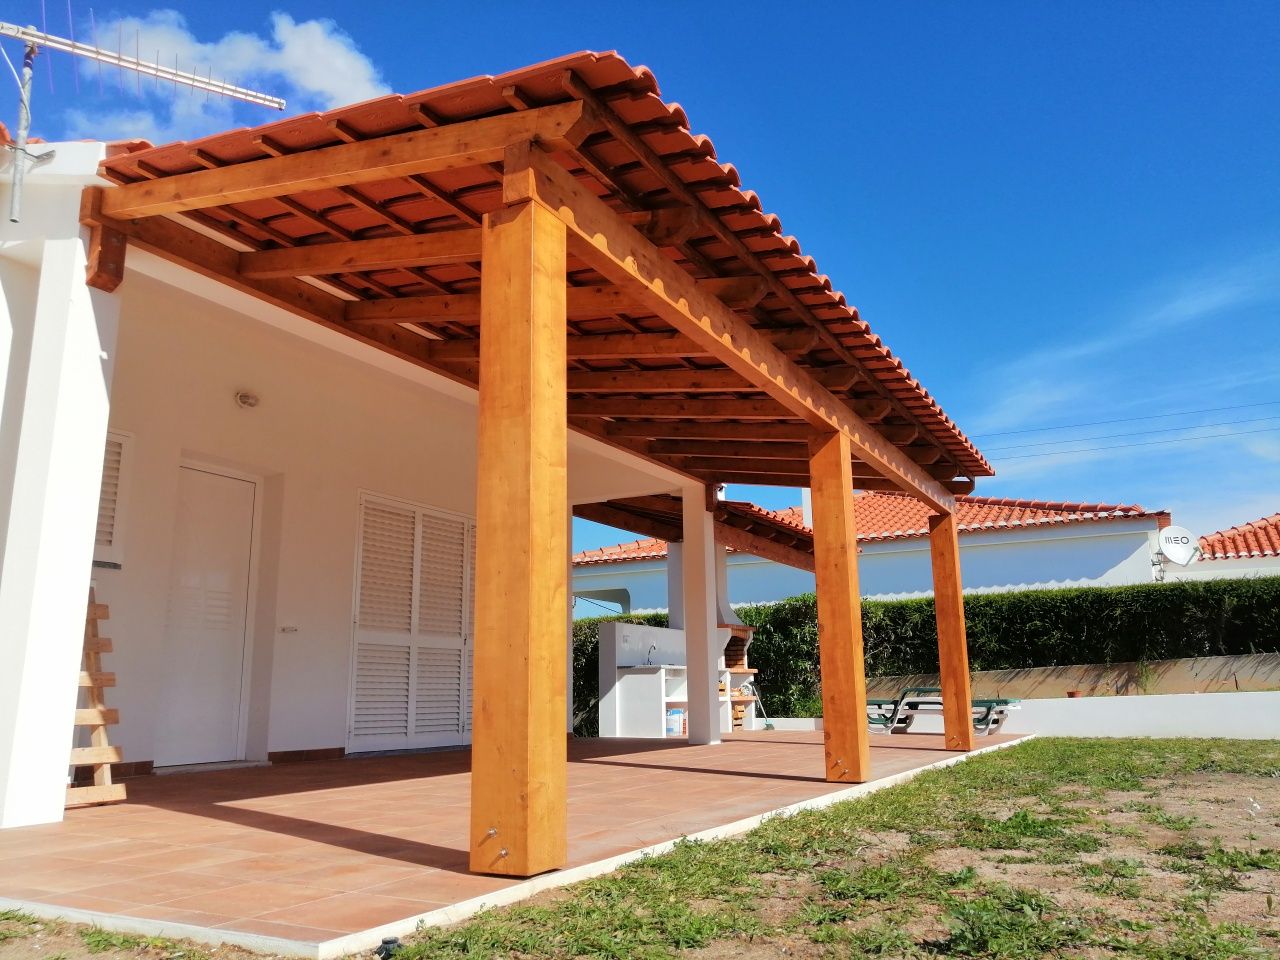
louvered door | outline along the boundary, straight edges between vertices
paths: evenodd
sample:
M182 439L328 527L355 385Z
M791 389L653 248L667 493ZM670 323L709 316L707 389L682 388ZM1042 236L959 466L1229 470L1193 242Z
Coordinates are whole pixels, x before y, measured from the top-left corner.
M470 668L471 572L474 560L474 525L469 519L403 502L365 495L361 499L354 664L349 748L352 752L459 744L470 740Z

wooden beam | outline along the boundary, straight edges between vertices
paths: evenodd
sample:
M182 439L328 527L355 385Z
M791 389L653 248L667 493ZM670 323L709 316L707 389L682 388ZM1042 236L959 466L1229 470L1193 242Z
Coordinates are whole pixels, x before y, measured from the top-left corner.
M476 572L470 866L474 872L525 877L563 866L567 858L567 787L565 622L568 608L568 540L567 437L564 378L567 369L565 300L566 250L564 223L538 204L526 204L485 215L481 378L478 421L477 550Z
M788 409L770 399L725 400L650 398L636 399L603 397L595 398L571 399L568 406L570 416L638 417L669 418L684 420L708 418L780 420L792 416Z
M481 258L481 232L477 227L433 233L360 240L317 243L311 245L242 253L239 257L239 273L251 279L310 276L476 261Z
M81 221L89 230L86 281L88 286L110 293L117 289L123 278L127 244L126 237L120 231L105 223L100 214L102 191L86 192L81 197L82 206Z
M715 528L715 539L717 544L728 547L734 550L787 566L793 567L811 572L815 571L815 562L813 554L806 551L774 542L736 527L716 521Z
M687 393L708 392L756 392L761 388L743 377L741 373L732 369L681 369L667 370L577 371L570 375L569 392L600 393L646 393L669 392ZM820 384L834 384L837 389L846 389L850 382L849 375L850 368L820 368L806 371ZM861 376L854 370L853 377Z
M702 471L686 470L685 472L706 483L738 484L797 488L807 486L807 478L794 475L725 470L717 470L711 471Z
M588 132L581 103L571 102L317 149L108 188L103 199L102 213L109 218L129 220L368 182L485 164L501 160L508 145L535 140L570 148Z
M371 322L403 323L446 318L473 321L479 318L479 294L440 294L383 299L352 304L349 313L350 319ZM627 289L608 284L568 288L567 311L570 319L588 319L625 313L648 312ZM733 277L702 280L708 290L731 306L739 306L749 299L758 283L758 279ZM687 338L668 333L629 335L639 337L647 336L677 338L669 342L672 355L708 355L708 351ZM642 340L637 347L637 353L667 353L659 349L646 350ZM478 249L473 256L462 257L466 260L479 259ZM300 249L320 249L319 245ZM442 233L425 236L446 236ZM662 341L654 340L655 348Z
M727 438L723 441L674 439L654 441L648 449L656 455L674 455L700 457L706 456L749 460L770 459L808 461L807 444L803 442L773 441L751 442L735 441Z
M681 526L626 509L622 506L612 503L577 504L573 509L575 516L641 535L669 542L679 542L683 535Z
M826 779L833 782L865 782L872 778L867 714L860 597L859 590L850 439L841 432L816 435L810 446L813 525L824 740Z
M929 533L939 653L940 679L943 703L944 736L947 749L966 752L974 749L975 741L971 709L971 689L960 565L957 521L954 513L930 515Z
M786 476L794 478L799 485L805 485L808 479L808 465L807 458L802 452L798 460L764 459L740 459L729 457L703 456L676 456L671 459L680 468L689 472L700 474L714 474L719 470Z
M806 441L812 433L812 428L800 423L773 423L765 422L743 423L718 421L636 420L608 422L603 429L606 435L619 438L636 437L663 439L764 441Z
M819 428L838 430L848 436L858 458L941 512L953 509L954 497L882 436L866 421L768 340L767 336L700 289L697 282L538 148L526 144L507 152L503 199L510 203L533 198L555 210L569 227L571 250L616 284L629 284L652 310L681 332L715 350L717 357L792 413Z

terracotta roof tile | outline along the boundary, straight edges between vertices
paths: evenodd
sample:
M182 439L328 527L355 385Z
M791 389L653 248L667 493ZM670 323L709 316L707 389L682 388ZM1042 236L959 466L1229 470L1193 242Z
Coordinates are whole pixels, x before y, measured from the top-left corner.
M1203 560L1270 557L1280 557L1280 512L1270 516L1201 537L1199 541Z
M1168 526L1169 514L1165 511L1149 511L1137 505L1068 502L962 496L956 499L960 533L1153 517L1159 527ZM876 542L927 536L930 511L925 504L908 495L888 492L861 492L856 494L855 512L859 542ZM666 558L666 543L651 539L580 552L574 556L574 565L582 565ZM735 504L806 532L800 506L774 512L753 504L739 502ZM1272 550L1280 548L1280 513L1272 518Z

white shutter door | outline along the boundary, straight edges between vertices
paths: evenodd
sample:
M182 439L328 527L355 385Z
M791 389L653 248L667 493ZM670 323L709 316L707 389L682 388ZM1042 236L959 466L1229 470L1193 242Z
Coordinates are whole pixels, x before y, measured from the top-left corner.
M414 732L416 736L437 739L443 742L456 743L460 734L463 669L461 648L453 647L448 648L421 646L417 650Z
M472 729L475 599L476 532L474 523L468 523L466 532L467 558L466 578L467 582L466 621L466 640L464 648L463 710L463 730L466 740L470 742Z
M414 511L378 502L365 502L363 511L359 579L359 599L358 624L365 631L388 631L407 634L411 632L413 622L415 529L416 519Z
M435 514L425 513L421 515L418 631L423 634L462 637L465 633L465 602L466 524L462 520Z
M358 574L350 747L353 751L450 745L463 742L470 727L469 592L468 564L474 562L470 522L453 515L366 495L361 500L361 532Z
M361 738L403 738L409 734L411 648L406 644L391 644L371 642L358 642L357 651L353 736L358 743Z

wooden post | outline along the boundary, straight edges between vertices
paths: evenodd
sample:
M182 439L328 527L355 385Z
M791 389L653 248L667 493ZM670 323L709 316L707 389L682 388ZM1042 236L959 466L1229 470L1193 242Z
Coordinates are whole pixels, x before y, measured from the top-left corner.
M567 787L565 622L569 515L567 487L566 344L566 234L563 222L538 203L526 203L485 215L483 229L480 375L478 433L477 545L470 863L472 871L525 877L563 866L567 856Z
M930 515L930 544L939 650L940 680L943 699L945 742L948 750L967 751L974 749L974 733L970 706L971 692L956 520L953 513Z
M855 523L850 439L845 433L835 432L816 435L809 443L810 470L826 770L826 779L833 782L866 782L871 776Z
M684 539L681 545L683 628L685 640L687 673L687 721L688 741L692 744L715 744L721 741L721 728L718 662L723 652L719 626L716 594L714 526L713 515L706 509L706 490L702 485L685 487L682 493L682 522Z

